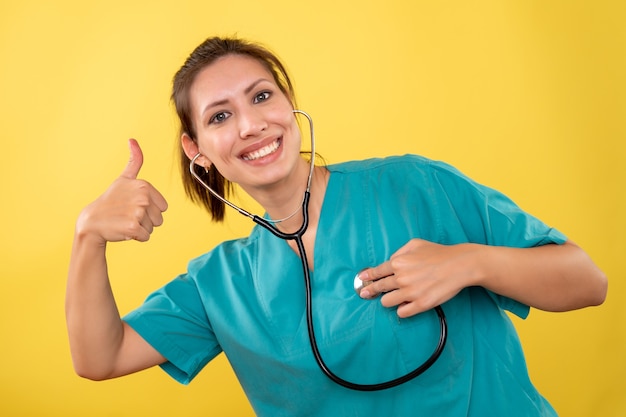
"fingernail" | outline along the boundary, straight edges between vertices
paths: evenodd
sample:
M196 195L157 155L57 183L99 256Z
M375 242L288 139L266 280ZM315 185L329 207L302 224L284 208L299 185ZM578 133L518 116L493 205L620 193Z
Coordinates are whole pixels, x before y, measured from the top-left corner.
M359 295L360 295L361 298L369 298L371 297L371 293L367 290L365 289L361 291Z

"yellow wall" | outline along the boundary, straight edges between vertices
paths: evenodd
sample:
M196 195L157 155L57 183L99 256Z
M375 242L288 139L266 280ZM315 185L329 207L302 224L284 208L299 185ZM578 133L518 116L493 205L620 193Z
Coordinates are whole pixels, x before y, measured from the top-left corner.
M146 245L133 242L111 245L110 258L113 285L123 312L138 304L147 293L186 268L186 261L223 239L245 233L250 223L233 215L225 227L212 226L202 212L184 199L172 160L175 126L168 100L171 76L191 50L207 36L236 34L265 42L284 58L294 76L301 106L315 117L319 150L330 163L350 159L410 152L450 162L478 180L506 192L523 207L569 235L593 256L611 279L608 299L604 306L560 315L533 311L527 321L515 321L523 338L533 381L564 416L626 416L624 393L626 295L625 268L626 202L626 3L618 0L578 1L401 1L397 0L349 2L319 0L311 2L239 0L229 1L72 1L3 0L0 4L0 92L1 176L0 351L3 363L0 375L0 416L253 415L223 356L211 364L188 388L177 385L158 369L101 384L79 379L72 371L63 314L64 286L74 222L79 210L98 195L119 173L127 161L127 137L138 137L146 155L142 174L167 196L170 206L165 223Z

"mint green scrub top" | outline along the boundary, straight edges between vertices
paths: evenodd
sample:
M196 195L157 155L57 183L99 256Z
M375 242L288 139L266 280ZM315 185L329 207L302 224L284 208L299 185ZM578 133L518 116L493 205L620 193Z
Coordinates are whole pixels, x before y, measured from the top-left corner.
M161 367L180 383L189 383L213 357L224 351L258 416L480 416L555 416L555 411L533 386L529 378L520 342L505 309L525 319L530 307L478 287L467 288L442 306L447 318L449 336L441 357L424 374L398 387L376 392L357 392L335 384L320 371L310 349L305 314L305 290L300 260L285 242L256 225L249 237L226 242L189 263L187 271L148 297L144 304L123 318L168 360ZM432 354L439 337L439 323L434 310L401 320L393 308L384 308L379 299L363 300L353 290L354 277L362 268L382 264L413 237L448 245L470 242L497 246L526 247L565 242L565 236L526 213L500 193L472 181L448 165L411 155L332 165L317 232L312 283L314 325L321 355L331 370L344 379L365 385L394 379L418 367Z

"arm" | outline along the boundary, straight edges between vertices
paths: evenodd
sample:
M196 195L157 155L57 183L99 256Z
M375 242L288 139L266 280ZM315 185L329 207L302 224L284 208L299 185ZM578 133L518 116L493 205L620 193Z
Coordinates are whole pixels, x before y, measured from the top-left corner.
M159 192L146 182L135 179L144 161L138 143L132 139L130 143L131 158L123 173L104 194L82 211L77 222L68 275L66 298L66 318L71 351L76 372L83 377L98 380L124 375L162 363L166 360L126 324L121 320L109 282L106 259L106 242L134 239L140 241L147 241L153 228L162 224L162 213L168 205Z
M365 281L376 281L362 289L361 297L370 298L386 292L381 301L387 307L398 306L398 316L406 317L428 310L449 300L465 287L481 286L498 294L506 296L533 307L549 311L566 311L601 304L605 299L607 288L607 279L581 248L569 241L562 245L551 244L532 248L515 248L468 244L444 246L415 238L393 255L389 261L363 272L360 277Z

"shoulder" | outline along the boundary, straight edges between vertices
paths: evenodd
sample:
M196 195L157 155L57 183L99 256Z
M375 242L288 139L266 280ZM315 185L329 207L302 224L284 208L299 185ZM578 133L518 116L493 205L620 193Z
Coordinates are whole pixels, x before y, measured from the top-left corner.
M400 155L350 161L330 165L326 168L332 173L351 175L357 177L363 176L372 178L378 180L389 178L405 180L409 182L413 179L422 182L429 182L435 177L445 177L465 181L470 180L453 166L447 163L422 156L413 154Z
M348 173L355 173L374 170L382 170L395 167L416 166L429 166L433 161L422 156L411 154L405 154L407 155L390 156L378 158L373 158L361 160L355 160L329 165L328 168L331 172Z
M446 162L430 159L421 155L411 154L405 154L403 155L397 155L359 160L348 161L329 165L327 168L332 172L346 173L376 170L397 169L417 169L449 172L458 174L459 172L456 168Z
M201 255L190 260L188 267L188 272L192 274L208 269L212 271L223 271L227 270L231 272L235 270L244 268L250 263L244 261L252 259L255 253L258 244L259 236L258 226L256 226L248 237L241 238L225 241L221 243L209 251Z

